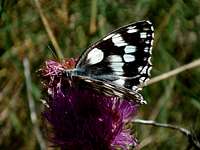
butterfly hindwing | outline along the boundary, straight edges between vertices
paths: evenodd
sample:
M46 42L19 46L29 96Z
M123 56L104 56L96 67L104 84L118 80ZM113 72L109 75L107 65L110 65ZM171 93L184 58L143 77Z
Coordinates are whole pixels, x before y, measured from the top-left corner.
M134 91L127 89L123 87L119 87L115 84L109 84L105 82L98 80L92 79L85 76L72 76L71 81L73 81L73 85L77 88L80 88L81 91L83 89L95 91L98 93L100 93L107 96L117 96L122 99L130 100L139 104L146 104L146 102L143 98L142 95Z
M134 23L120 28L110 33L99 41L86 50L82 55L76 65L76 69L79 70L78 75L86 76L98 80L103 81L110 84L115 85L136 91L138 90L138 85L143 84L149 78L151 67L151 53L154 35L153 31L153 27L150 21L142 21L140 22Z

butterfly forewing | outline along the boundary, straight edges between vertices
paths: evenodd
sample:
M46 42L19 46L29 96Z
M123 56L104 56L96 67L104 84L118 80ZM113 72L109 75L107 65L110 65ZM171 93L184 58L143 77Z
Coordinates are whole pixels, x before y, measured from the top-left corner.
M93 45L84 52L80 58L76 66L76 70L80 70L79 75L87 76L91 78L114 84L136 91L139 89L138 85L142 84L149 79L151 67L151 53L154 35L153 31L153 27L150 21L142 21L140 22L134 23L120 28L112 32Z

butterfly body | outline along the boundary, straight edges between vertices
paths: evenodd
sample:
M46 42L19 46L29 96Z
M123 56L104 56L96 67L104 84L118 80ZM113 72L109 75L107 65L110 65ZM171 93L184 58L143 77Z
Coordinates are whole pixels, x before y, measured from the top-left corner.
M140 104L146 103L141 94L137 93L140 90L139 85L143 84L149 79L151 67L151 57L153 41L154 36L152 23L148 21L140 21L120 28L110 33L94 44L90 47L84 52L76 63L75 68L70 70L66 69L65 73L72 78L73 82L81 86L87 87L102 93L106 95L113 96L111 95L117 96L121 98L126 98L131 99L135 101Z

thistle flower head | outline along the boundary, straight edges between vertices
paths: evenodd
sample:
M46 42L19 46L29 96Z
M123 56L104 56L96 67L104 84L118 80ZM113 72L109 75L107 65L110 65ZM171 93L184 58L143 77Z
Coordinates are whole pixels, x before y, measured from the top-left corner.
M136 103L125 100L122 100L117 97L113 96L106 96L91 90L85 89L80 89L70 85L74 83L67 76L63 74L63 70L73 68L76 61L77 60L71 59L61 63L54 61L50 60L46 62L44 67L40 70L44 81L45 89L48 93L45 99L47 104L43 113L46 119L51 126L52 130L52 135L51 140L55 146L59 146L64 150L76 150L80 149L85 150L113 150L117 148L128 149L129 146L136 146L137 142L135 138L131 135L129 129L125 129L125 124L134 116L137 110L138 106Z

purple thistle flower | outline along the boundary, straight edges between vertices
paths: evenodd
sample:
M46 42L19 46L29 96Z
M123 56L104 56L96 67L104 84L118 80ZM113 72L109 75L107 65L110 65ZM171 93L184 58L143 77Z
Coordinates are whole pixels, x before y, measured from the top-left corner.
M70 86L73 84L67 76L62 73L66 69L73 68L76 61L73 59L71 59L62 63L50 60L46 62L45 66L41 69L42 75L44 81L45 89L48 93L46 97L46 106L43 114L51 126L52 131L51 142L56 146L61 147L62 150L76 150L80 149L85 150L113 150L117 148L127 149L131 146L136 146L137 142L135 138L131 135L129 129L125 129L125 124L129 122L135 114L138 108L138 104L131 102L127 100L122 100L117 97L111 96L105 96L100 93L91 90L83 89L79 89L74 86Z

